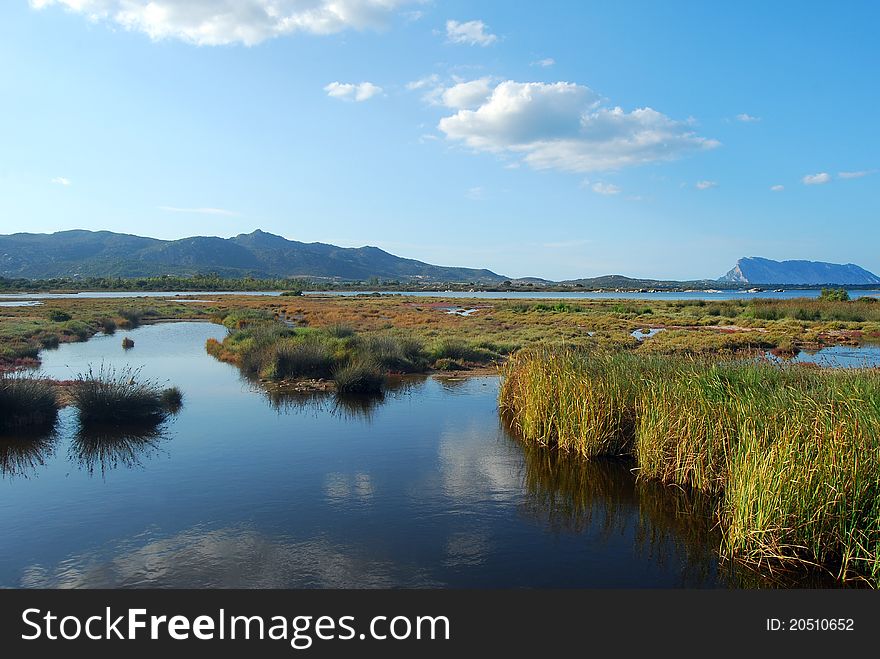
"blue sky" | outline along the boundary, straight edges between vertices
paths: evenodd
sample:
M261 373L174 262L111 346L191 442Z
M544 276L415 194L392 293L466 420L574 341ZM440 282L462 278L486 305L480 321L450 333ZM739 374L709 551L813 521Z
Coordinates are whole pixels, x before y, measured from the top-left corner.
M259 228L297 240L373 246L438 264L486 267L507 275L570 278L611 273L668 278L719 277L742 255L853 262L880 273L880 131L877 127L880 3L522 2L364 0L8 0L0 9L0 233L88 228L170 238L198 235L229 236Z

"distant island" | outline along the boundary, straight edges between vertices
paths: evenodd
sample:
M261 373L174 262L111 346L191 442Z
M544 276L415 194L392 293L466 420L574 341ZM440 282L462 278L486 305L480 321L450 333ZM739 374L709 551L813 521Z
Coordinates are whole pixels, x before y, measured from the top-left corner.
M258 230L230 238L196 236L172 241L104 231L69 230L50 234L20 233L0 236L0 290L272 290L311 289L390 290L585 291L671 291L752 290L763 286L808 287L837 286L868 287L880 284L880 278L858 266L806 261L775 261L756 257L742 258L723 278L682 281L627 277L619 274L552 282L538 277L511 278L487 269L436 265L397 256L375 247L345 248L329 244L298 242Z
M838 264L800 260L776 261L759 257L746 257L738 260L735 266L718 281L746 284L777 285L865 285L880 284L880 277L854 264Z

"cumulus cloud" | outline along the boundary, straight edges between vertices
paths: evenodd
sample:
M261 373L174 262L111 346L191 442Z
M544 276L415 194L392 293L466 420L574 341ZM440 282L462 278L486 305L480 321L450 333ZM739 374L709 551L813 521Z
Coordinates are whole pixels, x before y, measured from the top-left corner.
M749 123L758 122L761 120L760 117L753 116L746 113L741 113L736 115L736 119L741 122Z
M718 183L715 181L703 180L696 183L695 186L698 190L705 190L713 188L718 187Z
M825 172L821 173L806 175L802 178L802 182L806 185L818 185L825 184L831 181L831 176Z
M487 46L497 41L497 36L487 31L488 27L482 20L475 20L464 22L460 22L453 20L448 20L446 24L446 32L448 41L452 43L471 45Z
M784 190L784 186L780 184L777 184L770 187L770 190L775 192L779 192Z
M330 97L350 101L360 102L365 101L379 94L383 91L381 87L369 82L353 83L348 83L332 82L324 87L324 89Z
M332 34L348 29L377 29L386 25L390 16L402 6L412 4L419 0L29 0L31 7L38 9L59 6L71 12L81 14L91 21L106 21L128 30L147 34L152 40L175 39L198 45L223 45L237 43L252 46L271 38L301 32L317 34Z
M55 177L51 179L51 183L67 187L72 184L71 180L65 177Z
M220 208L202 207L188 208L168 206L159 206L159 210L167 212L180 213L199 214L223 216L238 216L239 214L233 211Z
M555 169L572 172L585 172L620 169L628 166L673 159L689 152L714 148L719 145L717 141L698 136L688 122L676 121L648 107L626 112L619 107L607 107L601 97L588 87L567 82L548 83L504 81L495 86L488 97L475 109L461 109L456 113L441 119L438 126L448 139L460 142L474 150L519 156L535 169Z
M595 193L608 196L612 195L616 195L621 192L621 188L617 185L601 182L596 182L590 187Z
M450 87L444 89L441 98L442 104L450 108L461 110L462 109L472 109L478 107L483 104L492 92L490 77L483 77L475 80L460 82Z

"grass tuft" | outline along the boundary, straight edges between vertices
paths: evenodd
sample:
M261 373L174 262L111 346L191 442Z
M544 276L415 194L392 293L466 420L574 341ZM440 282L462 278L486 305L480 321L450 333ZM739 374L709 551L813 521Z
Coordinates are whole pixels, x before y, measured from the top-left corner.
M0 373L0 430L47 429L53 426L58 415L59 404L55 388L48 381L38 378L29 378L18 375L8 375Z
M183 400L179 390L162 388L156 381L140 379L139 370L123 369L118 371L102 366L97 373L90 368L87 373L78 375L71 390L72 399L79 412L79 419L84 426L93 424L156 425L178 410Z
M339 394L374 394L381 393L384 387L385 377L382 368L374 362L367 360L358 360L337 368L333 372L333 377Z

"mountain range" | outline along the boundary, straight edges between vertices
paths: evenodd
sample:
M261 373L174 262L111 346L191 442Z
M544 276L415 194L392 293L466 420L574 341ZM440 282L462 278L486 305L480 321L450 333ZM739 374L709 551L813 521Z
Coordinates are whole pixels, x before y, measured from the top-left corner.
M759 257L746 257L738 260L735 266L719 280L723 282L767 284L773 285L782 284L820 285L824 284L847 285L861 285L880 284L880 277L854 264L838 264L800 260L776 261Z
M375 278L409 284L470 283L483 286L506 285L510 279L520 286L541 287L554 284L595 289L739 288L748 285L867 285L880 284L880 277L854 264L843 265L806 261L777 261L756 257L743 258L721 279L686 282L631 278L615 275L555 282L533 277L514 279L486 269L440 266L396 256L376 247L344 248L328 244L298 242L258 230L230 238L196 236L177 240L165 240L104 231L71 230L48 234L22 233L0 236L0 277L29 279L111 277L127 278L215 273L223 277L290 278L303 277L317 280L368 281Z
M302 243L258 230L226 239L217 237L192 237L169 241L103 231L72 230L48 234L22 233L0 236L0 276L9 278L100 277L139 277L214 273L226 277L290 278L303 277L366 281L373 277L404 281L497 283L508 279L489 270L438 266L396 256L375 247L344 248L322 243Z

